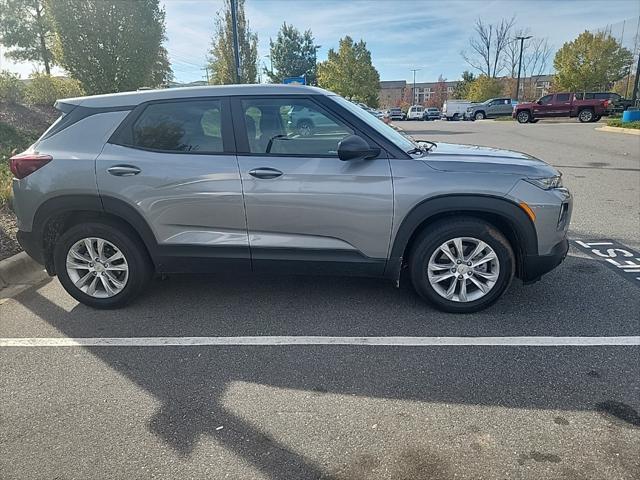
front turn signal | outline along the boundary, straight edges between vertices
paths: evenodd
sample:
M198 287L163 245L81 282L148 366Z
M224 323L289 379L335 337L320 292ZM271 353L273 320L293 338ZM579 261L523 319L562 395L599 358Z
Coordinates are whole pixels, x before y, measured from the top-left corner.
M535 222L536 216L535 212L531 209L527 203L523 202L522 201L519 205L525 212L528 215L532 222Z

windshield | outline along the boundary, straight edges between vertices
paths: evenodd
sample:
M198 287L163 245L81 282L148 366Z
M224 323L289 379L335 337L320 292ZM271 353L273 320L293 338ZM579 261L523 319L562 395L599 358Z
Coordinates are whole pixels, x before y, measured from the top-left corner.
M370 126L379 133L387 138L405 152L419 148L417 144L410 138L402 134L375 117L369 114L361 108L341 97L336 95L331 97L338 103Z

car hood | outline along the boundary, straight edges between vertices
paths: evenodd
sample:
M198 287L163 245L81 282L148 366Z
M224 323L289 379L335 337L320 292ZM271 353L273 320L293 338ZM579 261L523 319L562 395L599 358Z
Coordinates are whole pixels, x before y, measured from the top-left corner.
M516 105L516 108L521 108L525 107L526 108L530 108L539 104L535 103L536 102L521 102Z
M530 177L545 177L557 175L558 171L548 164L536 158L524 153L508 150L478 146L443 143L438 143L436 148L432 149L427 156L421 159L432 168L443 171L462 172L494 173L520 175Z

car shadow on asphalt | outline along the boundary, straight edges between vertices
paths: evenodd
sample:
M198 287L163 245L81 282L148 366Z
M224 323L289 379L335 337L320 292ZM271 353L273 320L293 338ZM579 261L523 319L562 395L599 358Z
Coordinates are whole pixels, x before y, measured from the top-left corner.
M87 347L98 359L154 396L162 404L147 422L148 429L185 457L192 454L201 435L208 435L272 479L348 479L324 468L225 406L225 393L236 381L310 392L318 396L336 394L375 398L411 400L425 405L441 403L495 406L504 408L597 411L612 419L612 428L637 428L636 391L640 352L634 347L606 347L606 356L600 348L429 347L411 348L352 346L217 346L209 347L163 347L161 356L154 347ZM591 259L571 257L542 283L526 288L516 286L501 302L482 314L461 317L437 313L425 306L409 288L394 290L383 281L315 277L232 279L216 280L206 277L157 282L144 300L127 309L100 313L79 305L68 312L34 289L17 297L21 304L68 337L191 335L276 335L390 335L423 334L431 330L428 322L433 321L439 335L459 321L471 336L481 334L485 322L488 336L495 334L496 317L511 335L519 323L521 334L549 335L544 326L582 318L586 323L608 323L602 331L632 325L627 332L614 334L633 334L633 306L622 302L627 292L623 279ZM543 327L523 324L534 310ZM596 290L605 301L592 302ZM442 469L454 467L443 462ZM618 290L606 288L614 283Z

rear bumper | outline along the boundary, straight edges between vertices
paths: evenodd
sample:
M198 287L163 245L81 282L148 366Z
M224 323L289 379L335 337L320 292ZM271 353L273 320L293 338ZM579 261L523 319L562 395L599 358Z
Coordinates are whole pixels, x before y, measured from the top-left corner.
M38 240L38 237L32 232L18 231L16 235L18 242L27 254L37 262L43 265L45 264L44 256L44 252L42 242Z
M542 276L560 265L567 255L569 247L569 241L565 238L553 247L550 254L546 255L528 255L524 257L522 266L521 279L526 283L532 283L538 281Z

